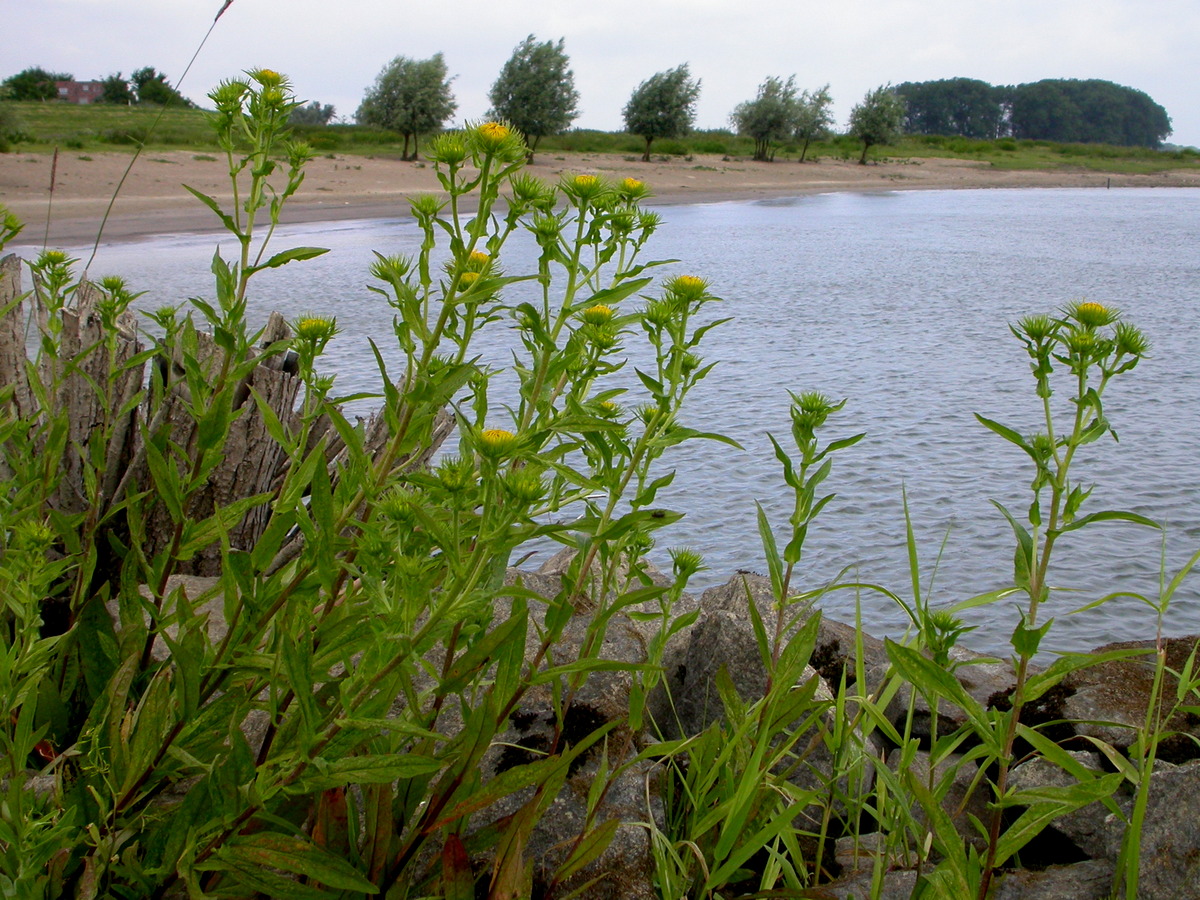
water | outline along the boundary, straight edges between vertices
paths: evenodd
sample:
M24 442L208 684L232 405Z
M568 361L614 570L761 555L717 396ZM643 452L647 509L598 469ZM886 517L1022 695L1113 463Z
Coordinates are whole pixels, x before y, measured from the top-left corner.
M683 446L670 461L680 474L660 501L689 514L662 539L665 546L689 545L703 552L710 569L692 582L696 588L723 582L739 568L764 571L752 501L760 500L781 532L791 507L765 433L788 437L788 390L815 390L850 399L829 433L869 437L837 458L827 488L838 495L810 535L800 577L804 586L822 585L848 566L856 577L911 596L901 496L906 490L922 559L922 587L938 605L1004 586L1012 577L1012 533L990 500L999 500L1022 518L1031 473L1024 455L976 423L975 411L1028 432L1039 429L1037 405L1022 349L1008 333L1007 322L1081 298L1117 306L1148 333L1153 355L1106 393L1106 412L1121 438L1086 447L1073 472L1098 486L1087 509L1131 509L1165 524L1168 578L1200 545L1200 353L1200 193L1183 189L839 193L794 199L663 207L664 226L652 241L653 256L685 260L672 271L702 274L726 302L717 312L735 319L712 333L703 354L722 363L693 395L687 425L736 437L745 453L709 441ZM299 226L282 234L276 247L313 244L333 249L319 259L258 276L254 315L333 313L343 329L326 361L343 393L374 388L378 379L366 337L386 343L392 317L382 299L366 290L371 252L413 252L418 235L410 222L398 219ZM1059 617L1046 642L1051 649L1085 649L1110 641L1153 637L1153 615L1132 597L1072 617L1066 613L1108 592L1125 591L1156 597L1162 544L1158 531L1107 522L1060 540L1051 583L1079 590L1055 598L1045 612ZM102 247L92 275L120 273L146 294L146 308L211 293L208 266L217 238L169 235L149 242ZM967 645L1002 653L1017 616L1011 604L972 610ZM1166 627L1171 634L1200 632L1200 591L1192 578L1176 596ZM861 599L867 629L878 635L901 633L905 619L890 601L866 592ZM827 615L852 618L855 598L848 593L825 598ZM503 366L511 336L502 330L483 348L487 359ZM504 259L508 273L523 271L523 250Z

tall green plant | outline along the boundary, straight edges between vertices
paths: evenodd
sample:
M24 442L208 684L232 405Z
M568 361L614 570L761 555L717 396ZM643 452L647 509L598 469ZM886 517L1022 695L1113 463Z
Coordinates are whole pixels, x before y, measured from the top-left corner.
M978 421L1028 455L1035 466L1026 524L997 502L1015 536L1014 585L1028 600L1011 640L1016 678L1009 710L985 709L949 673L914 649L888 641L888 654L901 675L928 695L951 702L967 713L968 728L980 742L979 765L995 765L993 812L985 828L986 850L982 857L961 846L948 825L935 834L935 843L947 858L926 880L940 890L986 898L994 872L1055 818L1098 799L1105 801L1120 782L1120 776L1095 776L1070 761L1070 757L1021 719L1023 710L1076 669L1129 653L1061 657L1043 672L1032 674L1029 666L1053 620L1039 624L1039 611L1051 596L1049 576L1054 547L1061 535L1107 520L1157 527L1143 515L1122 511L1081 512L1092 491L1070 478L1077 450L1113 432L1103 409L1103 396L1113 379L1133 370L1149 347L1140 330L1120 319L1119 313L1094 302L1070 305L1060 316L1030 316L1011 329L1028 353L1045 431L1030 438L981 414ZM1007 784L1019 738L1079 779L1079 783L1061 790L1015 791ZM1055 408L1055 391L1059 383L1066 385L1068 404ZM1018 807L1024 811L1005 829L1005 811ZM996 599L995 594L980 598L979 602Z
M392 308L403 372L388 373L378 346L383 408L370 430L349 423L319 359L338 326L330 316L305 315L266 347L245 321L259 273L323 253L319 248L269 249L284 204L301 186L308 149L287 140L286 121L295 104L285 78L257 69L211 93L234 194L231 208L193 190L238 242L234 259L214 256L215 297L152 315L161 333L151 350L109 360L106 372L74 387L112 412L82 445L71 445L60 387L122 340L117 323L135 296L121 281L103 281L98 304L106 338L94 346L64 348L59 322L86 295L63 254L47 254L34 266L43 342L31 367L40 412L27 416L6 389L1 410L0 583L6 588L0 689L12 713L0 726L7 803L0 812L4 889L28 897L265 893L274 897L463 895L473 880L466 853L492 855L485 886L493 897L529 895L532 874L523 848L576 762L607 745L581 833L542 887L553 896L606 846L616 829L598 815L607 786L640 757L616 732L636 733L667 635L680 626L670 610L700 559L678 552L673 585L657 586L642 571L641 555L676 514L653 506L672 474L658 468L670 447L699 436L680 419L684 397L712 368L698 356L714 299L702 279L679 275L639 304L654 265L640 256L659 219L637 207L646 187L580 174L553 186L521 173L527 147L507 124L491 121L438 137L430 153L446 196L416 198L411 208L424 240L414 257L380 256L371 271ZM214 502L207 490L223 470L232 435L253 425L277 445L277 474L265 491ZM489 768L513 713L535 688L550 695L555 725L544 755L519 765ZM546 599L504 580L513 550L534 538L551 538L578 551L558 595ZM479 331L503 320L520 333L519 397L500 414L472 347ZM624 669L630 686L629 719L568 736L565 726L588 677L597 670ZM652 623L646 663L600 661L606 629L619 612L641 608ZM621 343L641 334L653 356L632 399L611 377L623 364ZM54 507L62 477L52 460L76 453L90 501L75 512ZM137 450L108 490L115 422L136 414ZM271 401L264 372L288 353L295 364L298 405ZM540 248L536 273L505 274L504 245L523 234ZM458 453L424 466L448 407L458 427ZM153 361L146 390L113 406L111 385ZM215 546L220 576L198 584L173 577ZM556 649L569 622L586 613L588 621L574 656ZM536 281L541 300L511 303L506 292L517 281ZM520 811L490 825L480 816L506 798ZM262 520L249 544L234 541L250 516Z

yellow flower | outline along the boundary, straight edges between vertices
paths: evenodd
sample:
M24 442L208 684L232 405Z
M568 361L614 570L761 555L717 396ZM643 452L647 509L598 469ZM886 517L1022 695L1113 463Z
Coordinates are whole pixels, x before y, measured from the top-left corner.
M650 192L645 183L637 179L631 177L627 177L620 182L617 187L618 192L625 201L636 201L648 196Z
M337 332L336 319L327 317L311 315L299 317L294 324L294 330L298 339L308 342L318 343L330 340Z
M606 305L595 305L586 309L582 313L582 317L584 322L590 325L604 325L612 319L614 314L612 309Z
M1089 327L1098 327L1109 324L1117 318L1116 311L1110 309L1099 303L1090 301L1077 304L1073 310L1074 317L1083 325Z
M510 129L502 123L488 121L479 126L479 133L481 137L490 142L494 142L499 143L508 137L511 133Z
M502 162L516 162L525 156L525 146L520 134L507 124L495 121L489 121L468 129L467 135L474 152L493 157Z
M511 451L516 443L516 436L511 432L504 429L486 429L480 435L480 450L485 456L500 457Z
M474 271L468 271L461 273L459 280L460 286L464 288L468 288L476 282L479 277L479 273Z
M707 292L708 285L706 281L698 277L690 275L683 275L670 280L665 286L667 292L684 301L691 302L703 299Z
M609 184L599 176L592 174L579 174L564 179L562 183L563 190L571 197L583 202L588 203L612 190Z
M490 256L486 253L477 250L470 253L468 259L468 265L480 268L485 267L490 260Z

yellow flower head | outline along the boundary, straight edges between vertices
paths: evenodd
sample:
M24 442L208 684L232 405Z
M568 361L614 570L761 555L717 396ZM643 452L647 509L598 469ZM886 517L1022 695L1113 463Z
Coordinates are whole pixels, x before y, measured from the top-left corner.
M1076 304L1072 311L1075 318L1083 325L1089 327L1098 327L1109 324L1117 318L1117 312L1099 303L1090 301Z
M604 418L614 418L621 412L620 408L616 403L606 400L598 403L597 406L598 411Z
M320 343L330 340L337 332L336 319L328 317L310 315L300 317L294 324L294 330L298 339L305 342Z
M474 271L468 271L461 273L459 280L460 286L465 289L473 285L479 279L479 273Z
M617 187L619 193L624 200L631 201L636 201L648 196L650 192L645 183L637 179L631 177L627 177L620 182Z
M666 291L686 301L694 301L702 299L706 294L708 286L706 281L698 277L690 275L683 275L670 280L666 285Z
M516 162L525 156L526 148L520 134L507 123L495 121L488 121L473 127L469 127L466 134L473 152L488 157L493 157L502 162Z
M579 174L564 179L562 183L563 190L571 197L584 202L590 202L611 190L608 184L599 176L592 174Z
M480 451L485 455L493 457L502 457L511 451L516 443L516 436L510 431L503 429L486 429L480 435Z
M581 314L584 322L590 325L602 325L608 323L613 317L614 313L610 306L604 305L595 305L584 310Z
M479 133L481 137L490 142L500 142L507 138L511 133L510 129L502 123L489 121L479 126Z
M282 76L277 72L268 68L253 69L250 73L251 77L265 87L270 86L279 87L283 80Z

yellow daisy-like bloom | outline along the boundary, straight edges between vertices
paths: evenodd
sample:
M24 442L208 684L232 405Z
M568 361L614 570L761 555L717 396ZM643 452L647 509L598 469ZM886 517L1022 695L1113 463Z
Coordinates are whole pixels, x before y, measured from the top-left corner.
M620 408L616 403L606 400L597 404L598 413L607 418L614 418L621 412Z
M487 429L480 434L480 451L486 455L494 457L501 457L511 450L516 442L516 436L510 431L503 429Z
M1073 311L1075 316L1081 324L1091 327L1098 327L1111 323L1116 317L1114 312L1100 303L1088 301L1078 304Z
M579 174L564 179L562 183L563 190L571 197L584 202L590 202L611 191L611 187L604 179L594 174Z
M608 323L613 317L614 313L610 306L604 305L596 305L585 309L582 313L582 317L585 323L592 325L602 325Z
M468 265L481 268L487 265L490 260L490 256L484 252L476 250L470 253L468 259Z
M330 339L337 333L336 319L318 316L303 316L294 323L294 330L297 338L303 341L316 343Z
M666 284L666 290L685 300L692 301L701 299L707 291L707 282L698 277L690 275L683 275L673 279Z
M510 129L506 126L497 122L486 122L479 126L479 133L481 137L490 142L494 142L498 143L506 139L511 133Z
M627 201L636 201L648 196L650 192L645 183L637 179L628 176L617 185L618 192L622 198Z
M459 277L459 283L462 288L468 288L476 282L479 277L479 273L474 271L465 271Z
M501 161L514 162L521 158L525 151L520 135L505 123L494 121L487 121L468 131L468 139L475 152L494 157Z

